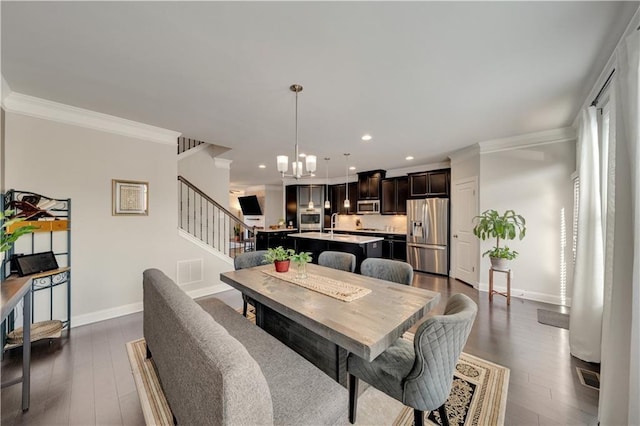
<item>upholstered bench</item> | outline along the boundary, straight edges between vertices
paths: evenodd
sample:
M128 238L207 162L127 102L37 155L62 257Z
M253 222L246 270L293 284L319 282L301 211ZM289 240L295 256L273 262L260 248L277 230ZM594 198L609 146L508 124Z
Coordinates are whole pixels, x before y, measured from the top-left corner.
M144 336L151 356L156 366L163 389L178 424L225 424L329 425L347 423L348 397L345 389L295 352L256 326L217 298L207 298L196 303L170 279L159 270L151 269L144 272Z

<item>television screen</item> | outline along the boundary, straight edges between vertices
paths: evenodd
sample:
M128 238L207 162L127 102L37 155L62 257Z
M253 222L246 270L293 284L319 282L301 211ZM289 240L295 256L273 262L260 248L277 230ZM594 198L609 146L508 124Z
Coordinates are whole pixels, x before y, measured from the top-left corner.
M241 208L243 216L262 215L262 211L257 198L254 194L249 196L240 197L238 198Z

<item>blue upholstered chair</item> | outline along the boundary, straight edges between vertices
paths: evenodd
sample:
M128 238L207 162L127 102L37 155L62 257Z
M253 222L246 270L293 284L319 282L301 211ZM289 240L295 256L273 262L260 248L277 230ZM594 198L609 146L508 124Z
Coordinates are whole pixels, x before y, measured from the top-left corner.
M234 266L235 270L238 270L257 266L261 265L265 263L264 257L267 252L266 250L258 250L260 251L247 252L239 254L234 258ZM248 305L250 301L248 297L244 294L242 295L243 301L243 314L246 318Z
M351 272L355 272L356 262L356 257L354 254L342 252L330 251L325 251L319 254L318 261L318 265L324 266L335 269Z
M413 342L401 338L370 363L352 354L347 357L347 368L349 379L349 421L354 424L356 418L358 387L358 380L360 379L406 405L414 409L414 425L423 426L424 411L439 410L442 426L448 426L448 419L445 407L445 403L451 391L455 366L470 333L477 311L477 305L469 297L462 294L456 294L448 300L444 314L429 318L419 326Z
M403 284L411 285L413 280L413 269L411 265L405 262L393 260L377 258L366 258L361 265L361 274L367 276Z

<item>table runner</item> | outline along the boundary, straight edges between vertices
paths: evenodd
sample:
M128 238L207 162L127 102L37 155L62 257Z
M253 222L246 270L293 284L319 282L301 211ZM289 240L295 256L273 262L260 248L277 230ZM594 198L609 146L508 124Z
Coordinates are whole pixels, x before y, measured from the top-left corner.
M301 279L296 277L297 274L293 269L283 273L270 270L261 272L269 275L317 292L334 298L343 301L349 302L363 297L373 290L347 283L323 276L308 273L307 278Z

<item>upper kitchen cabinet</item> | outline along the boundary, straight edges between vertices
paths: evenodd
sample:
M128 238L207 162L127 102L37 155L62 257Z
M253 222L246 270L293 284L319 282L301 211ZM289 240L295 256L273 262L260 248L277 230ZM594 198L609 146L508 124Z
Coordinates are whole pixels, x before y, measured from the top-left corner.
M434 171L415 173L409 174L410 198L437 197L448 197L449 195L450 169L443 169Z
M409 191L409 178L405 176L406 177L400 177L387 179L383 179L381 185L381 214L406 214L406 200L408 199Z
M286 186L285 192L286 214L286 220L287 224L291 224L294 228L298 228L297 218L298 196L298 187L295 185Z
M306 207L309 203L310 198L316 207L322 208L324 201L324 185L298 185L298 205Z
M350 205L349 209L344 208L345 194L345 184L331 185L331 213L348 214L355 214L357 206L358 185L355 181L348 184Z
M376 200L380 199L381 191L381 183L386 175L386 171L382 170L371 171L358 173L358 200L369 200L371 199Z

